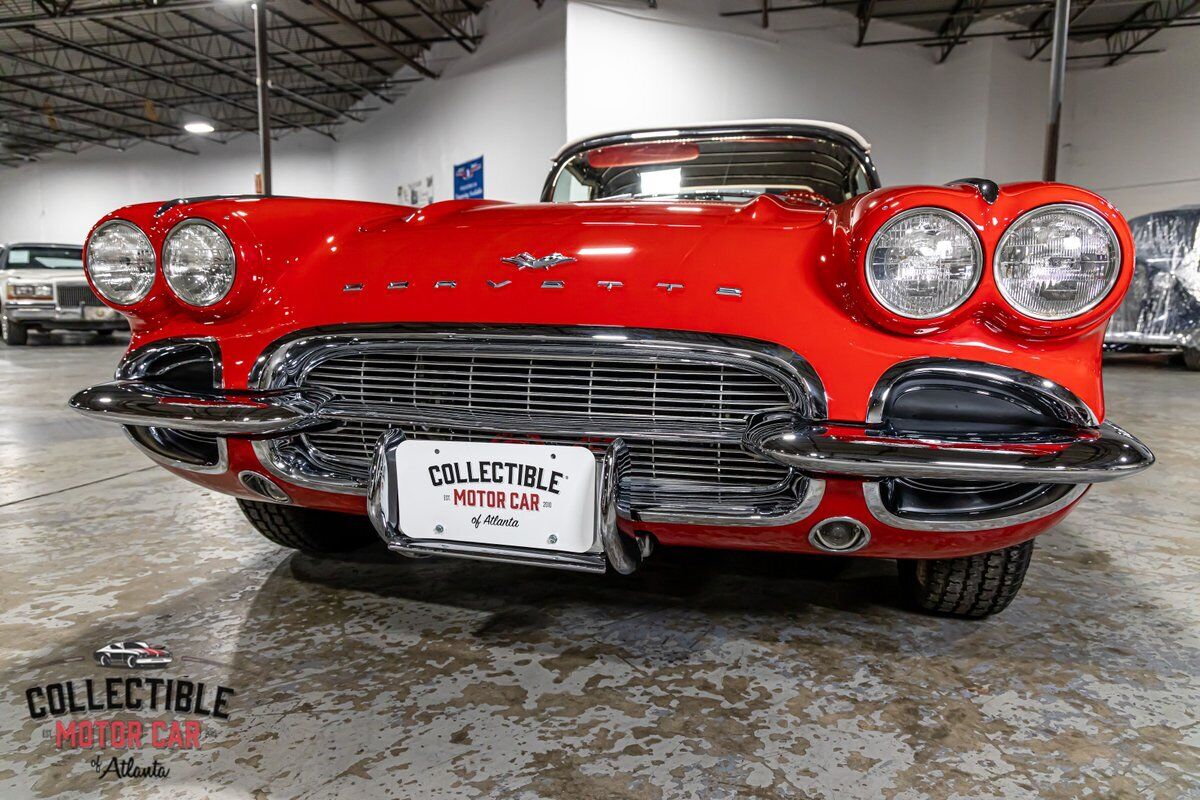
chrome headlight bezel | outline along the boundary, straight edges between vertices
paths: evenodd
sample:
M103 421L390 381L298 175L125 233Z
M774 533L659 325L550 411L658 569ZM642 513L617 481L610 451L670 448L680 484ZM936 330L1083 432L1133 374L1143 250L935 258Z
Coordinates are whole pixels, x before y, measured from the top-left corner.
M1113 225L1094 209L1072 203L1055 203L1037 207L1024 212L1011 223L998 241L992 257L992 278L1000 295L1011 308L1023 316L1043 322L1061 322L1084 315L1102 304L1111 294L1120 276L1123 252L1120 240ZM1036 313L1015 301L1001 276L1001 256L1010 238L1025 224L1035 217L1052 212L1068 212L1076 214L1098 224L1106 233L1113 254L1111 271L1101 291L1086 305L1062 315L1047 315Z
M97 293L104 299L118 306L129 306L139 302L147 296L153 287L158 271L158 255L149 237L138 225L123 219L112 219L105 222L95 229L89 237L85 249L86 258L85 271ZM149 270L140 272L143 277L148 275L149 279L135 294L126 296L116 296L98 280L94 271L94 260L92 256L92 249L96 241L105 230L114 227L121 227L132 231L140 237L150 255Z
M938 206L921 206L898 213L882 224L873 234L864 256L863 269L866 282L873 299L889 312L909 320L927 320L941 318L955 311L968 301L979 287L985 268L982 242L971 223L956 212ZM948 220L966 233L972 245L972 277L967 287L953 304L927 314L915 314L897 306L883 296L872 273L873 256L882 236L889 228L912 216L932 214Z
M237 254L232 242L222 229L210 220L198 217L191 217L180 221L172 227L163 240L162 253L163 275L169 287L176 298L186 305L196 308L209 308L224 300L232 290L237 278ZM189 297L185 289L176 283L181 281L182 275L171 271L171 246L180 232L189 227L202 227L216 233L228 249L231 262L231 268L223 289L217 296Z

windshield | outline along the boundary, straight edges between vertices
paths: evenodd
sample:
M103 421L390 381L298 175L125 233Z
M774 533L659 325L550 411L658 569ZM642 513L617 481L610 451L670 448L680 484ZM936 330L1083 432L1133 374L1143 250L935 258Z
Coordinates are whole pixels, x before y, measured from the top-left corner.
M585 149L570 156L558 166L551 195L554 202L622 200L685 199L738 203L762 194L796 195L837 204L872 188L865 167L854 152L836 141L807 136L756 136L683 138L659 141L633 141Z
M83 266L82 259L82 247L32 247L18 246L9 249L4 267L8 269L33 268L56 269L70 269L81 270Z

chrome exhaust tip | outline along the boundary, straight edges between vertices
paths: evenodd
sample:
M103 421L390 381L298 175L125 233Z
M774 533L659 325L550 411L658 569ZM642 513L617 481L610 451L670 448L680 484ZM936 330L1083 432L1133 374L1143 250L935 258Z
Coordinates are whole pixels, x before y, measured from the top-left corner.
M848 517L832 517L821 521L811 529L808 537L810 544L822 551L842 554L858 551L867 545L870 539L869 529L856 519Z

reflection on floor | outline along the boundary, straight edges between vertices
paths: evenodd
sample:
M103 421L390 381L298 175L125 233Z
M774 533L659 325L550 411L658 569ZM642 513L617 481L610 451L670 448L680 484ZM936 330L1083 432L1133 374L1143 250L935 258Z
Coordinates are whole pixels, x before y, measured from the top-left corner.
M151 467L117 432L70 415L62 405L71 390L111 374L119 347L59 343L0 350L1 679L0 796L207 797L590 798L1161 797L1200 796L1199 508L1200 374L1128 358L1106 367L1111 419L1127 424L1156 450L1161 464L1144 476L1095 489L1066 524L1042 538L1025 590L1008 612L983 624L937 620L893 607L894 570L888 563L660 551L644 573L624 580L455 561L403 561L372 549L346 562L316 560L276 549L253 533L230 502ZM57 748L52 720L30 718L25 689L93 678L100 703L103 680L131 674L92 663L93 649L128 638L167 644L176 659L168 669L135 674L233 688L227 722L185 713L83 712L62 719L201 719L200 750L133 749L135 764L169 769L166 777L116 778L109 760L123 751Z

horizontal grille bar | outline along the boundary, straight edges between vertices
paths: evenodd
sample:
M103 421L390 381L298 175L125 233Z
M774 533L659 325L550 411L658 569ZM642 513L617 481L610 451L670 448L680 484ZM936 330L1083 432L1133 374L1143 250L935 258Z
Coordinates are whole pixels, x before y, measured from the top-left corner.
M773 485L786 480L791 472L787 467L758 459L745 451L737 444L701 442L673 442L625 438L631 457L630 478L637 480L676 480L712 485L745 486ZM306 433L303 438L319 457L356 474L365 475L378 437L389 428L399 428L408 438L456 441L505 442L587 446L598 454L603 452L609 441L584 437L515 435L496 432L468 432L435 428L419 429L382 423L352 422L336 430Z
M56 285L56 303L59 308L77 308L81 305L98 307L105 305L88 285Z

